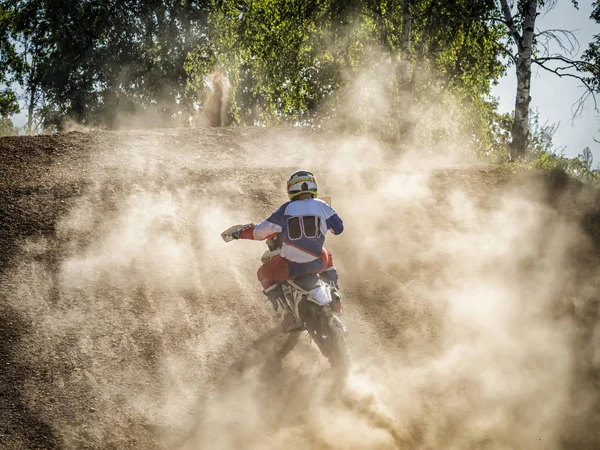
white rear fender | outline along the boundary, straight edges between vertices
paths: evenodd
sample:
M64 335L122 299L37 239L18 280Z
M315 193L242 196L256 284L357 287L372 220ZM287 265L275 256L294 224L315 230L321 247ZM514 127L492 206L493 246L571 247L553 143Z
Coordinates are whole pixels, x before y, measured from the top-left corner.
M296 291L296 294L299 294L296 301L296 309L300 299L302 295L306 295L307 299L316 304L320 306L326 305L332 302L332 299L329 287L324 283L320 281L317 286L309 291L304 290L293 281L289 280L288 279L287 284Z
M332 300L331 296L330 291L323 283L318 283L320 284L309 292L308 299L321 306L329 304Z

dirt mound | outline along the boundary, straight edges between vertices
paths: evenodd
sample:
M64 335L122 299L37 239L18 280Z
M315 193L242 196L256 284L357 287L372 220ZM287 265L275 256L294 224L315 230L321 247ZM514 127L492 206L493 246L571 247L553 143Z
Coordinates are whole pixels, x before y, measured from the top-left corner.
M0 139L0 441L4 448L530 448L597 447L598 337L598 209L596 193L561 176L517 175L495 166L458 164L452 156L402 155L369 139L290 129L221 128L217 129L74 133ZM355 369L347 388L333 396L324 360L304 338L277 373L266 361L284 341L254 279L262 245L250 242L222 243L218 233L231 224L260 220L286 200L283 189L287 173L301 167L312 168L347 226L344 235L327 239L341 274L350 347Z

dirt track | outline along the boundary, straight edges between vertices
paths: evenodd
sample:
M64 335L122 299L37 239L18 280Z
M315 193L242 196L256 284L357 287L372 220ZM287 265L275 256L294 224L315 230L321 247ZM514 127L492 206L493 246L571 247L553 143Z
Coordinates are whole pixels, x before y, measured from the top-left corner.
M600 444L597 409L598 371L596 322L600 274L597 268L598 211L594 196L562 178L513 177L494 166L397 165L397 156L385 149L370 158L373 142L293 129L223 129L72 133L59 135L0 139L0 444L1 448L533 448L595 448ZM283 342L281 337L260 340L275 324L254 277L262 245L250 242L223 245L217 233L230 224L260 220L286 199L281 190L289 171L307 166L315 169L346 223L346 234L327 239L339 267L346 301L349 346L357 368L348 392L335 399L328 397L326 367L315 348L303 339L276 376L263 367L265 355Z

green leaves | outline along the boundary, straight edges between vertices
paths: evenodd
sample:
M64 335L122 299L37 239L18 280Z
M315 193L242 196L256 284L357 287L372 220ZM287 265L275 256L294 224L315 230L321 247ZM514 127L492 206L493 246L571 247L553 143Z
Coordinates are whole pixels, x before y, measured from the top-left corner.
M10 0L10 6L14 21L14 40L18 42L24 69L21 82L34 100L46 126L59 126L63 118L69 117L79 122L116 127L128 116L144 114L151 118L147 123L173 124L182 119L183 113L191 109L191 101L186 91L186 73L184 67L186 56L206 35L209 0L171 0L166 2L134 0L114 1L86 0L82 1L68 0L55 1L43 0Z
M584 62L580 68L581 71L591 74L585 80L594 92L600 93L600 34L596 34L586 50L583 54L582 59ZM600 25L600 2L595 2L594 8L590 17L593 20Z
M16 94L11 90L6 89L6 90L0 92L0 117L8 117L19 112L20 111L18 103Z
M0 84L5 87L3 91L0 91L0 118L5 118L14 113L19 111L18 105L15 94L8 87L13 82L19 80L22 70L22 62L15 47L15 43L13 38L16 18L12 10L8 6L3 3L0 6Z
M319 37L319 21L325 11L319 3L304 1L268 1L264 0L238 3L222 2L214 9L210 17L214 64L222 68L228 76L234 94L231 114L237 124L275 124L290 120L302 120L313 113L320 98L332 89L331 84L337 82L328 72L331 58L316 41ZM198 81L209 71L207 58L200 58L201 64L188 65L188 87L200 93L203 87ZM203 52L199 48L188 57L188 61L198 61L197 55Z
M474 111L471 117L482 117L481 110L492 107L485 97L490 91L490 83L505 71L498 57L500 50L496 43L502 32L502 27L483 19L495 9L493 2L462 0L450 2L426 0L383 1L291 0L287 1L253 0L241 2L215 2L210 15L210 53L201 47L189 54L186 65L188 88L201 98L204 88L204 77L217 65L227 74L233 91L232 114L238 124L274 124L286 122L295 124L318 125L325 120L335 119L353 129L373 127L368 112L361 113L359 106L347 103L364 94L366 90L353 81L358 76L376 79L387 72L382 89L389 101L389 108L375 120L381 127L383 118L390 121L386 128L399 137L398 117L390 112L396 109L406 109L406 94L420 102L448 93L468 100ZM359 121L348 121L340 114L342 110L354 108L361 114ZM399 59L404 59L408 72L399 69ZM480 133L485 126L472 124Z
M21 53L10 63L47 127L59 125L66 116L83 123L119 127L122 117L148 113L162 123L178 124L202 104L208 74L221 69L231 86L231 116L234 124L272 124L287 123L317 126L328 120L353 130L378 128L396 139L408 137L412 107L434 102L442 103L452 96L463 102L464 126L468 134L479 134L478 142L490 142L486 128L493 106L487 99L491 82L500 76L504 68L498 61L501 28L484 18L494 12L493 2L469 0L405 0L394 2L387 0L242 0L235 2L215 0L124 1L76 0L9 0L0 11L0 20L11 23L13 40L21 42ZM372 95L383 95L385 106L376 114L363 103ZM3 56L15 51L9 38ZM361 85L358 79L372 80Z
M143 126L180 125L201 106L207 89L207 76L217 69L225 75L230 87L229 116L233 124L254 125L290 124L308 126L330 125L347 130L372 133L394 142L408 142L412 139L439 139L439 135L426 130L438 110L452 117L454 132L471 140L464 143L485 155L501 151L508 141L506 124L512 119L496 114L497 103L490 96L491 86L506 70L508 32L495 0L238 0L147 0L5 0L0 7L0 83L20 83L30 111L50 127L59 127L66 117L82 123L116 128L127 124L130 117L144 116ZM586 68L596 67L600 45L595 41L585 53ZM15 111L6 89L4 111ZM597 69L590 81L598 90ZM600 6L593 11L600 19Z

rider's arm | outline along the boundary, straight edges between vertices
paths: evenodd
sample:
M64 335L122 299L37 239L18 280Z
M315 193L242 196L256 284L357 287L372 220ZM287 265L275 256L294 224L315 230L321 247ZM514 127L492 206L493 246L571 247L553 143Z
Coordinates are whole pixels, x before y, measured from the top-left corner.
M285 209L288 203L285 203L268 218L257 225L249 227L241 231L239 237L241 239L264 240L278 233L281 233L283 229L283 224Z
M343 222L340 217L336 214L335 214L331 216L326 220L327 229L328 228L334 235L338 235L342 233L344 229Z
M344 229L343 222L335 210L325 203L324 205L326 217L326 228L330 231L335 235L338 235L342 233Z
M256 225L248 227L241 231L239 235L239 239L263 240L268 238L282 231L282 227L276 224L271 223L268 219Z

